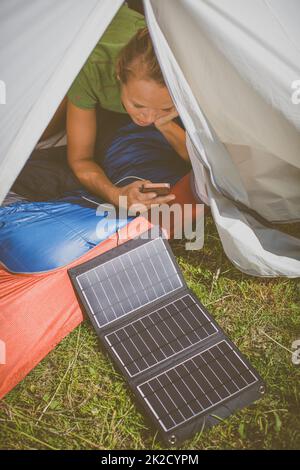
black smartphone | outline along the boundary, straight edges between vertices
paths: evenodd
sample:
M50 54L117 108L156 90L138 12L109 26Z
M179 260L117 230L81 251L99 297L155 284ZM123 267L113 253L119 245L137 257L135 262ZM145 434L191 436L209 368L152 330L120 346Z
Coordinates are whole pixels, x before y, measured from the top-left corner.
M141 186L140 191L143 193L155 192L157 195L158 196L165 196L169 194L171 189L169 183L146 183Z

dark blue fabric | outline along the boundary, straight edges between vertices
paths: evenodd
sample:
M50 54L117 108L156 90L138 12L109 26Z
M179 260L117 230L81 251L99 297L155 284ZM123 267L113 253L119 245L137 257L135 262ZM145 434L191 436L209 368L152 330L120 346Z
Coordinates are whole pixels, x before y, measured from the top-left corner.
M109 132L105 132L100 143L96 146L95 159L104 170L107 175L114 184L120 180L129 176L150 180L154 182L164 182L174 184L189 171L190 167L184 160L180 158L161 133L153 126L142 127L132 123L119 128L115 124L114 135ZM64 196L69 191L84 189L71 170L67 161L67 146L39 150L35 150L17 179L12 188L14 192L23 196L32 201L47 201ZM124 180L121 185L128 184L132 181Z
M189 167L185 161L180 157L177 154L164 137L154 126L142 127L132 123L118 130L110 145L105 151L104 157L99 162L111 181L115 183L121 179L129 176L133 176L150 180L155 183L158 182L166 182L174 185L182 176L188 172Z

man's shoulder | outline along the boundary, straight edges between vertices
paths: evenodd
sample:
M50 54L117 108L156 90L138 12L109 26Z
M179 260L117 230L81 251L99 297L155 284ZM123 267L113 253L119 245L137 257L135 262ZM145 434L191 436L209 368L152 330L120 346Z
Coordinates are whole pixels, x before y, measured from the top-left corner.
M145 27L146 24L144 16L124 5L119 10L92 52L90 56L91 59L100 59L102 56L107 54L107 50L113 50L121 49L132 37L139 29Z
M100 41L110 41L119 36L126 39L134 34L138 29L142 28L146 25L144 16L137 12L131 9L124 4L118 11L105 32Z
M120 51L129 41L139 29L145 27L145 19L142 15L126 6L122 6L89 56L79 74L71 87L71 91L76 89L76 96L83 94L83 89L87 97L87 101L93 101L97 100L101 102L102 106L120 112L124 112L121 103L119 95L119 85L115 73L115 63ZM70 90L68 95L71 96ZM78 88L81 90L80 94Z

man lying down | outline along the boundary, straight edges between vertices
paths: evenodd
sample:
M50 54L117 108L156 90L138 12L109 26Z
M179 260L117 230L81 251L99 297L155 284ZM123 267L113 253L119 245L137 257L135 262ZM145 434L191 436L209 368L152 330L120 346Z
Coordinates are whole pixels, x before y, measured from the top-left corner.
M153 204L169 203L175 197L171 194L160 196L156 192L142 193L140 189L143 180L154 183L168 183L172 186L190 170L189 159L185 143L185 133L163 78L143 16L123 5L90 55L84 66L76 78L43 137L47 138L67 110L67 145L34 151L12 188L12 196L25 198L26 202L17 202L17 210L9 197L0 209L0 217L4 225L0 237L0 261L10 270L16 272L31 272L44 271L64 265L77 258L102 240L94 238L95 227L99 220L95 215L95 205L87 207L86 201L107 202L119 207L119 196L127 196L127 207L140 204L148 208ZM77 243L70 242L70 226L77 233ZM116 221L107 237L127 221Z
M118 207L120 196L127 196L127 207L139 202L148 207L152 204L168 203L173 199L173 195L159 196L155 193L144 194L140 192L141 179L173 184L188 171L188 155L185 143L185 132L180 123L172 100L164 81L143 16L124 5L120 10L94 49L72 85L64 102L59 109L61 114L67 106L67 147L56 147L50 150L35 151L13 187L13 191L32 200L43 200L62 196L65 192L83 187L93 194Z

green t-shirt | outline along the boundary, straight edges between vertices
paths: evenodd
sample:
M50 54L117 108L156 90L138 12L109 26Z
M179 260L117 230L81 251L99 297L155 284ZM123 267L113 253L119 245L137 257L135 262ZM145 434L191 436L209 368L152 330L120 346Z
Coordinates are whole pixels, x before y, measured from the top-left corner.
M120 51L129 41L140 28L144 28L146 24L143 16L124 5L120 9L115 17L95 47L81 70L75 79L68 92L67 96L74 105L80 108L87 109L95 108L98 102L105 109L122 113L126 113L121 101L120 92L120 86L115 73L115 64Z

